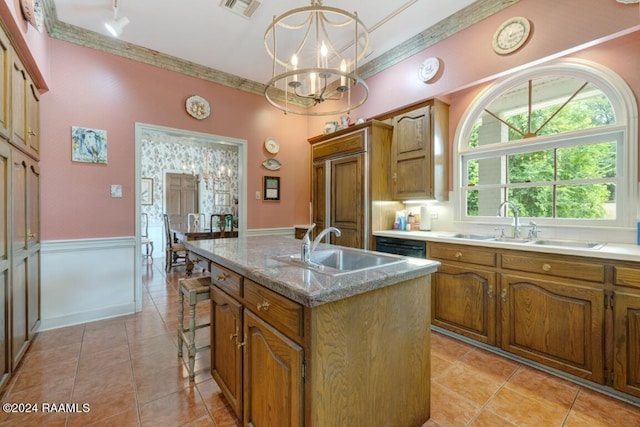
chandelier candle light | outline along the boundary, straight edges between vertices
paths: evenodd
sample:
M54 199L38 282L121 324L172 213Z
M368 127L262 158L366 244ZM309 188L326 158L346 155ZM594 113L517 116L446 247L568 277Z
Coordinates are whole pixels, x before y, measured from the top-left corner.
M333 7L323 6L321 0L311 0L311 6L294 9L274 18L272 23L266 30L264 40L267 52L273 60L273 77L266 85L264 93L265 97L270 104L286 113L314 116L331 115L346 113L363 104L368 96L368 85L356 74L359 61L366 55L369 42L368 32L356 12L352 13ZM319 107L326 101L332 101L329 107Z

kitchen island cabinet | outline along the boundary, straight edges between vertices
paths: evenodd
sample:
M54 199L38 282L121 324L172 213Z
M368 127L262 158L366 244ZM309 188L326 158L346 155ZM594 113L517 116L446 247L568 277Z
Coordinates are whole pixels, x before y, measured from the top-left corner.
M211 261L212 303L211 369L225 396L245 425L311 426L352 425L356 419L358 425L418 426L428 420L430 413L430 275L438 266L437 262L413 259L383 267L333 276L279 261L276 256L300 253L300 240L280 237L255 237L187 242L188 249ZM336 247L321 244L318 250Z

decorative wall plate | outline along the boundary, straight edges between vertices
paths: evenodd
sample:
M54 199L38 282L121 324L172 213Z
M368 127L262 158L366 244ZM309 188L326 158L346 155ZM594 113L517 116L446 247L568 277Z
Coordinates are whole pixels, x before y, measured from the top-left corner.
M437 73L440 67L440 60L435 57L430 57L423 62L419 68L418 74L420 79L425 83L433 79Z
M42 2L42 0L20 0L21 8L23 15L25 19L29 23L40 32L42 32L44 19L44 12Z
M196 95L189 97L186 101L186 111L193 117L199 120L205 119L210 116L210 107L208 101L201 97Z
M276 170L280 169L281 165L281 164L278 160L273 158L268 158L270 159L265 159L262 164L266 169L271 170Z
M267 138L264 144L267 151L272 154L276 154L278 153L280 148L278 143L275 138Z
M504 55L514 52L521 48L527 41L531 33L531 25L528 19L521 17L512 17L503 22L496 31L493 37L493 46L494 50L497 54Z

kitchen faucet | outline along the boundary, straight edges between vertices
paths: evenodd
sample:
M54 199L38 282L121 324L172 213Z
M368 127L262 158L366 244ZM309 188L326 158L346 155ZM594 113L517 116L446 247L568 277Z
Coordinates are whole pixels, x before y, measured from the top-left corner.
M501 216L501 210L504 205L507 205L511 207L513 212L514 217L513 230L513 238L519 238L520 236L519 212L517 205L513 201L508 200L501 203L498 208L497 216Z
M341 232L338 228L334 227L330 227L326 228L320 232L313 242L310 241L310 232L314 229L316 224L314 222L310 227L304 235L303 240L301 251L301 260L306 263L310 263L311 255L325 235L331 232L335 232L336 236L340 236Z

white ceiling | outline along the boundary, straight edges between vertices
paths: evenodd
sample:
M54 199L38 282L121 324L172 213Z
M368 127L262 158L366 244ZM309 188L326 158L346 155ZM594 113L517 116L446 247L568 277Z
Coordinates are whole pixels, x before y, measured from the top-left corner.
M119 39L124 41L185 60L260 83L266 83L271 77L272 63L264 47L264 33L273 18L291 9L310 5L310 0L260 0L261 4L249 20L222 7L223 0L118 0L118 17L126 16L130 22ZM369 29L372 52L360 65L377 57L474 2L469 0L324 0L323 5L341 8L350 12L357 11L360 18ZM103 22L113 17L113 0L50 0L56 11L58 21L108 36Z

